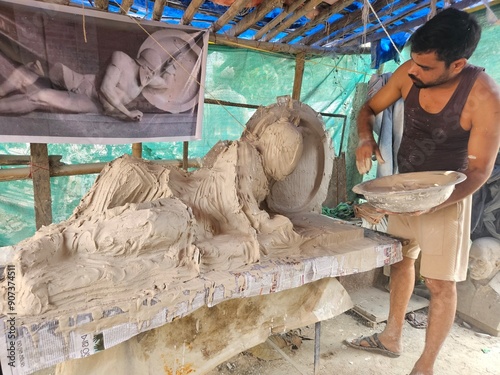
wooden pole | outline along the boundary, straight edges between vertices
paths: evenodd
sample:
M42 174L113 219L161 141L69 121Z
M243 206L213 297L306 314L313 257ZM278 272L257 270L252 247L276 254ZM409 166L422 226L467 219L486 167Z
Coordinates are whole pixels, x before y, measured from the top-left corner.
M133 143L132 146L132 156L139 158L142 158L142 143Z
M185 141L184 143L183 141L183 158L182 167L186 172L188 169L188 157L189 153L188 150L189 142Z
M296 61L294 81L292 96L292 99L299 100L300 100L300 96L303 78L303 75L305 63L305 54L303 53L299 53L296 57Z
M36 227L37 230L43 226L48 225L52 223L52 206L50 179L50 169L47 144L30 144L31 156L31 169L30 174L33 182L35 215Z

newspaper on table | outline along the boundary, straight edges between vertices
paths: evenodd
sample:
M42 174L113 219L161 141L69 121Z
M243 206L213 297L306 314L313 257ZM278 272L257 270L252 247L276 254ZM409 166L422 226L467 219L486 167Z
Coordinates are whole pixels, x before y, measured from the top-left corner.
M145 320L126 319L129 313L119 308L110 308L99 318L95 311L85 311L66 315L60 314L58 319L34 321L16 315L14 298L9 314L1 317L2 333L0 337L0 358L3 374L8 375L26 375L55 365L68 360L87 357L121 343L141 333L161 326L186 315L205 305L210 307L229 299L264 295L298 287L324 278L359 273L394 263L402 259L400 242L396 239L369 231L365 231L365 237L361 243L355 241L342 244L342 252L324 249L313 256L296 256L281 258L263 257L259 263L246 266L234 271L212 271L190 282L183 283L182 289L176 288L155 297L133 302L136 308L156 311ZM12 276L12 285L15 289L15 271L11 266L5 265L5 277Z

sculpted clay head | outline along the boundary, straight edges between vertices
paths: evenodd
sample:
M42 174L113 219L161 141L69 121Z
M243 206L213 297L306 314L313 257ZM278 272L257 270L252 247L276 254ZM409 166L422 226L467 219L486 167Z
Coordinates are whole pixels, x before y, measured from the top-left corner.
M471 246L469 262L470 277L475 280L490 280L500 269L500 241L491 237L485 237L474 240Z
M263 159L263 164L266 175L279 182L292 173L296 167L302 155L303 147L303 137L297 126L292 123L286 118L282 118L265 128L257 143L257 148L261 154Z

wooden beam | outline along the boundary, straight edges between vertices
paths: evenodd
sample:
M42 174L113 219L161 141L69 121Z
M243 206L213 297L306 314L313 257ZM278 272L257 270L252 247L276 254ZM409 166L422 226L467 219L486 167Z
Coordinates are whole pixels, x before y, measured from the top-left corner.
M189 143L188 141L184 141L183 144L183 153L182 168L186 171L187 171L189 166L188 165L189 147Z
M323 0L311 0L306 4L300 8L292 15L282 22L279 26L275 28L267 34L263 39L264 41L268 41L281 32L287 29L296 21L303 16L310 12L314 10L316 6L320 4Z
M259 41L242 39L221 34L210 33L209 39L211 43L225 45L240 48L258 49L264 51L278 53L296 54L302 52L312 55L321 56L329 56L334 57L337 55L335 49L327 49L319 47L313 47L298 45L297 46L293 45L277 43L263 42ZM352 53L359 53L359 47L355 46Z
M51 3L61 5L68 5L70 4L70 0L39 0L39 1Z
M340 41L335 46L349 45L351 41L355 41L355 44L360 44L362 40L367 42L367 37L371 34L377 33L382 27L378 21L373 21L375 24L370 27L367 27L366 34L360 33L354 33L348 36L343 36L337 40ZM424 0L424 1L416 5L410 9L392 16L384 21L385 25L384 27L388 30L388 26L395 22L399 21L418 10L428 7L430 4L430 0ZM386 33L381 31L382 37L387 37Z
M302 5L306 0L295 0L291 5L284 9L281 13L268 23L260 30L257 33L254 37L254 40L260 40L266 33L277 25L296 9Z
M385 26L390 35L392 35L398 32L409 31L423 24L427 21L427 15L416 19L409 22L405 22L401 25L390 27L392 26ZM367 42L373 42L382 39L388 36L383 32L377 32L374 29L371 33L367 33L365 40ZM475 0L463 0L457 3L453 3L450 7L462 10L477 3ZM341 49L347 46L350 50L354 45L359 44L358 39L362 37L360 35L357 39L353 39L349 42L338 47Z
M132 156L139 158L142 158L142 143L133 143L132 146Z
M102 10L108 11L109 5L109 0L95 0L94 2L97 9Z
M303 78L303 75L305 63L305 55L304 53L300 53L296 55L296 61L294 81L292 96L292 100L293 99L300 101L300 96Z
M31 156L31 166L30 173L33 183L36 230L42 227L52 223L52 205L50 179L50 170L47 144L35 144L30 144Z
M237 36L241 34L247 30L254 25L263 18L273 9L278 7L282 7L283 3L283 0L271 0L269 1L263 1L255 10L251 12L247 15L230 29L226 33L226 35L233 36Z
M163 15L163 13L166 3L167 0L155 0L152 19L156 21L160 21Z
M211 31L216 32L219 30L236 16L243 9L244 9L249 2L249 0L235 0L226 12L218 18L218 20L211 25Z
M307 24L293 32L290 33L279 41L283 43L286 43L304 34L318 25L325 22L333 15L338 13L354 2L354 0L340 0L329 7L321 11L314 19L310 20ZM305 42L301 44L310 44Z
M301 40L299 43L303 43L309 45L314 44L319 41L330 36L334 38L334 34L341 30L342 34L344 35L350 31L362 26L363 22L361 18L363 10L363 7L355 11L345 14L344 17L332 22L322 30ZM373 4L373 8L377 12L388 4L391 0L378 0ZM368 20L370 22L377 20L371 11ZM390 8L379 14L382 16L395 10ZM411 3L415 0L401 0L407 3Z
M183 13L183 15L179 23L182 25L189 25L191 22L194 16L200 7L204 2L204 0L192 0L186 9Z
M120 7L120 11L119 13L124 15L128 14L128 13L130 9L133 4L134 0L122 0Z

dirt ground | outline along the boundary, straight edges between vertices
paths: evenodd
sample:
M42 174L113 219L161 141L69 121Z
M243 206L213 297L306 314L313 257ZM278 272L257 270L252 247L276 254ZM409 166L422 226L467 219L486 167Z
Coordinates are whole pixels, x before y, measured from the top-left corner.
M317 363L317 373L314 372L314 341L315 331L314 326L309 326L280 337L274 337L273 344L266 343L252 350L239 354L210 372L209 375L293 375L297 374L324 375L404 375L409 373L423 348L425 337L425 329L416 329L406 322L404 329L404 352L399 358L393 359L383 356L353 349L342 343L344 339L350 339L380 331L386 323L380 323L374 328L370 327L365 320L353 312L349 311L334 318L321 322L320 357ZM492 337L469 326L457 317L451 331L442 349L435 367L435 375L473 375L500 374L500 337ZM418 311L426 316L426 309ZM298 344L296 349L292 349L293 343ZM284 346L276 351L275 346Z

